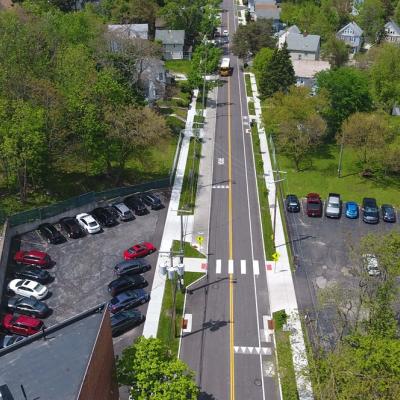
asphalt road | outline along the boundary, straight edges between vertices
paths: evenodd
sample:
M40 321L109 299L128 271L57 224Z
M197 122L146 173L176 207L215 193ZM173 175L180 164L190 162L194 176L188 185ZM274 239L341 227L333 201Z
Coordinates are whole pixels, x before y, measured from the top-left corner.
M199 282L188 297L186 312L191 312L193 316L192 332L183 337L181 347L181 357L195 371L202 393L200 399L272 399L279 398L273 370L273 354L272 343L263 334L265 316L270 315L265 269L265 264L256 185L254 161L249 130L245 84L238 60L225 45L225 54L230 56L233 73L218 90L217 115L214 155L213 184L218 187L213 189L211 208L207 278ZM231 38L236 28L232 0L224 0L222 29L228 29Z

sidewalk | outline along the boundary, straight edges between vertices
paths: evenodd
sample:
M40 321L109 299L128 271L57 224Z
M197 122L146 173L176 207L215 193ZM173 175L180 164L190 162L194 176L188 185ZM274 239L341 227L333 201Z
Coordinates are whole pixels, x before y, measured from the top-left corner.
M270 301L271 313L284 309L289 317L287 325L291 332L290 339L293 356L293 360L299 397L300 400L308 400L313 399L311 383L305 376L304 371L308 368L308 364L304 340L290 265L279 203L275 204L275 198L276 184L273 183L274 179L272 164L269 151L267 138L263 127L261 105L259 98L254 74L250 74L251 83L254 99L257 125L259 134L260 148L262 155L265 180L268 191L268 199L271 211L276 207L276 221L275 244L279 257L278 262L267 262L266 268L267 276L267 282Z

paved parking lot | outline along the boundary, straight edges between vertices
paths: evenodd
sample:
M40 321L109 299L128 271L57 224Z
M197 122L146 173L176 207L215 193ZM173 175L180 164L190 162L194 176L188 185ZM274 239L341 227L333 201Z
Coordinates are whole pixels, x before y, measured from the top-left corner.
M297 269L295 273L295 287L299 306L303 312L315 317L315 311L317 307L317 292L331 284L336 283L348 285L358 282L353 276L351 272L352 263L350 255L350 247L359 243L360 239L369 233L377 234L388 232L393 229L400 230L400 223L386 223L381 220L377 225L365 224L360 217L354 220L344 217L344 210L340 219L320 218L310 218L305 213L305 201L303 199L301 213L287 213L290 237L293 244L294 254L297 258ZM324 320L324 313L318 313L318 317L321 333L328 336L332 328L328 321Z
M113 266L118 262L123 260L123 251L134 244L141 241L150 241L158 248L160 244L168 207L168 197L160 195L166 207L158 211L152 211L144 216L136 216L135 220L127 222L121 222L114 227L106 228L100 233L92 235L87 235L79 239L69 239L64 243L57 245L52 245L43 240L37 231L31 231L21 236L20 243L22 250L37 249L47 252L55 263L54 267L48 271L56 278L48 286L50 294L45 301L54 312L45 320L45 324L49 326L61 322L105 301L110 299L107 289L107 284L114 279ZM115 353L119 352L141 334L143 328L141 326L115 339ZM157 252L148 257L153 269L144 275L150 285L144 290L151 290L157 256ZM144 313L146 312L147 304L138 308Z

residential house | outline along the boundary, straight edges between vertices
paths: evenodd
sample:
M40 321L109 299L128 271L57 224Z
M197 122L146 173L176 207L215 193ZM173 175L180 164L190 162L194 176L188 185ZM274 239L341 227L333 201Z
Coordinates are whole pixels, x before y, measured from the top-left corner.
M141 88L146 99L149 103L153 103L157 100L165 97L166 88L168 84L170 84L172 79L170 75L166 70L163 61L158 59L153 59L148 60L138 78L139 86Z
M385 41L389 42L390 43L400 44L400 29L399 25L392 20L390 20L390 21L386 23L384 27L385 35Z
M179 59L190 58L190 55L184 52L185 40L185 30L161 30L157 29L156 31L155 40L162 42L163 51L163 55L166 60L173 59Z
M280 15L281 9L277 5L274 0L255 0L251 4L249 1L249 9L251 13L254 8L255 19L263 18L268 19L272 19L272 24L275 31L280 31L282 24L280 20Z
M290 54L292 61L297 60L318 60L320 51L320 35L307 34L307 32L301 33L297 26L292 26L278 33L278 47L282 48L285 42L287 44L287 48Z
M360 51L363 43L363 30L354 22L350 22L345 26L340 29L336 34L337 38L345 42L351 49L351 53L354 54Z
M315 75L319 72L330 69L330 65L329 62L320 60L293 60L292 63L295 74L296 80L296 86L305 86L311 88L315 87L316 82L315 79Z
M394 116L400 116L400 106L396 104L395 104L392 109L392 111L391 115Z
M135 38L146 39L147 41L149 31L148 24L122 24L120 25L108 25L108 31L114 33L123 38L128 39Z

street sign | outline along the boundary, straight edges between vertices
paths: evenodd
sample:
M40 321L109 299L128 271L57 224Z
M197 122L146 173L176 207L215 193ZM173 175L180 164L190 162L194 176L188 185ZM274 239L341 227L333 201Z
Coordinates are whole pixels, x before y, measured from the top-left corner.
M200 235L196 237L196 239L197 243L201 246L204 240L204 236L203 236Z
M274 261L278 261L278 260L280 256L281 255L277 252L276 252L272 254L272 258Z

